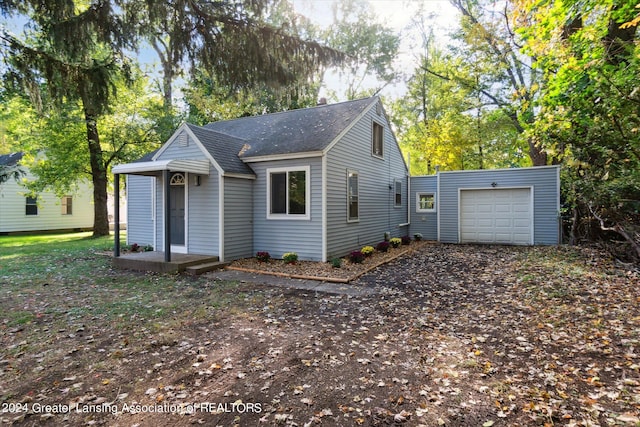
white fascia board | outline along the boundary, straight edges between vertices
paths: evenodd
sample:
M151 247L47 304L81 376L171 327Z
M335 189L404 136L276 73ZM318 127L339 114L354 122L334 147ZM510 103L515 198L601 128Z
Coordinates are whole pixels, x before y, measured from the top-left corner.
M308 152L303 152L286 154L270 155L264 156L244 157L240 159L246 163L262 162L284 160L296 159L309 158L319 157L325 154L321 151L312 151Z
M210 162L207 160L174 159L170 160L154 161L132 163L117 165L112 168L112 173L117 174L141 174L164 171L164 170L185 172L203 175L209 175L210 171Z

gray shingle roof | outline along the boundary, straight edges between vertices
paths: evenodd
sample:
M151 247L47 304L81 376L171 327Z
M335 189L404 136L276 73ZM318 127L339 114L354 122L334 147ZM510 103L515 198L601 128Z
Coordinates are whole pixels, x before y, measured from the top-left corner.
M13 166L17 165L24 155L24 153L22 152L15 152L17 153L12 153L4 155L0 155L0 166Z
M246 140L191 124L186 124L189 128L225 172L230 173L246 174L255 175L250 167L240 160L238 154L246 143Z
M243 138L247 144L239 155L242 158L322 151L371 104L377 101L375 97L282 112L209 123L204 128Z

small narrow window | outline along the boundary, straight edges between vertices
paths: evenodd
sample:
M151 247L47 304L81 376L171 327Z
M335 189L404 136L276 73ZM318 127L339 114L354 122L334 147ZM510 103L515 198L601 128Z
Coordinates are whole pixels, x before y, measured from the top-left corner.
M383 126L375 122L374 121L372 131L372 153L374 156L382 158L384 153L383 146L384 146L383 142L384 130Z
M416 212L431 212L435 211L435 193L417 193L416 208Z
M72 215L72 203L73 201L72 196L65 196L61 199L62 215Z
M359 218L359 177L358 172L354 171L348 171L347 174L348 208L348 212L347 217L348 221L357 221Z
M402 206L402 181L396 179L395 184L395 206L398 207Z
M39 215L38 214L38 212L37 197L28 197L30 196L26 197L25 214L29 216Z

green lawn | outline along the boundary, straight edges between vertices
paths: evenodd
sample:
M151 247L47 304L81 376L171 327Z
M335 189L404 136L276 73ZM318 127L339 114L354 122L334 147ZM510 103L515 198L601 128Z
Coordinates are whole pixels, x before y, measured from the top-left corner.
M31 320L45 316L50 320L58 321L72 313L77 318L88 316L107 321L116 320L132 315L142 322L148 322L166 315L184 301L184 297L193 298L211 307L216 307L228 299L217 292L224 292L225 286L218 287L213 291L199 279L176 275L166 275L125 271L112 268L110 255L113 247L113 235L93 239L90 233L0 236L0 320L10 324L27 323ZM25 293L34 295L35 299L28 310L13 310L7 301L17 297L24 298ZM198 306L191 306L195 315L201 311ZM123 234L121 241L126 240Z

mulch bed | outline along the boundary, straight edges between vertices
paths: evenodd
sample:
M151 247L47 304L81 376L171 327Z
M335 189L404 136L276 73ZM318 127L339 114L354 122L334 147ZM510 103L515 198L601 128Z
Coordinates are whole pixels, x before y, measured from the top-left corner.
M376 268L392 261L402 256L417 250L428 244L438 244L433 242L414 241L409 245L402 245L397 248L389 247L387 252L376 251L364 259L363 263L353 263L346 257L342 259L340 268L333 267L331 262L298 261L292 264L287 264L283 260L273 259L266 262L259 261L255 258L241 259L233 262L227 269L262 274L267 274L291 278L317 280L340 283L348 283Z

